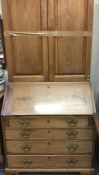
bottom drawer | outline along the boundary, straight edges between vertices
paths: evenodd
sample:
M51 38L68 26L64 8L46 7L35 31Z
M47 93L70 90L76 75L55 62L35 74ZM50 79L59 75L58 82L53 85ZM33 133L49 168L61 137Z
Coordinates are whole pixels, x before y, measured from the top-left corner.
M51 155L38 156L40 155L36 156L31 156L33 155L29 156L28 155L26 156L20 156L15 155L11 156L8 156L8 167L11 168L27 168L25 169L34 168L41 168L45 169L47 168L51 169L60 168L90 168L91 166L91 164L92 156L79 156L81 155L75 156L69 156L71 155L67 156L56 155L50 156Z

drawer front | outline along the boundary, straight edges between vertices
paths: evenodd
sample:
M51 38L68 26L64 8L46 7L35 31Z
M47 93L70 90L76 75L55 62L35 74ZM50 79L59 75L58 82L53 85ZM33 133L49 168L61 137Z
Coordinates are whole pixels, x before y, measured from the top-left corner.
M91 154L92 152L92 141L78 141L80 142L76 141L66 141L60 140L62 141L57 141L53 140L55 141L6 141L7 151L8 154L15 154L13 153L18 154L72 154L70 153L74 154L83 153L87 154L85 153Z
M91 158L92 160L91 156L60 156L62 155L54 156L55 155L51 156L18 156L14 155L12 156L8 156L8 167L11 168L25 168L23 169L32 168L42 168L44 169L49 168L53 169L56 168L60 169L61 168L90 168L91 166Z
M69 117L65 117L59 116L61 117L47 117L43 118L45 117L39 118L32 118L32 119L28 117L29 118L22 118L24 117L18 118L12 118L8 119L8 127L30 128L35 128L33 129L38 128L65 128L70 127L72 128L77 127L75 128L80 127L80 128L83 127L90 127L90 123L88 117L81 116L75 117L71 116Z
M5 132L5 138L8 140L23 140L32 139L30 140L35 139L92 139L93 131L92 129L71 129L73 128L67 129L29 129L25 128L27 129L12 129L14 130L10 129L6 129Z

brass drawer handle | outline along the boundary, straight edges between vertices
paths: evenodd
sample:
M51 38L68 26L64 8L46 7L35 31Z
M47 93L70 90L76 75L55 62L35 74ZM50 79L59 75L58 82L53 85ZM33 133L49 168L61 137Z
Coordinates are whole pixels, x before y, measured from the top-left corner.
M31 133L32 132L25 130L27 131L23 130L25 131L22 131L21 136L26 139L30 137Z
M20 121L19 119L19 124L24 127L27 127L29 125L30 121L31 120L25 119L21 119Z
M26 144L22 146L21 147L24 152L29 152L31 150L31 146L30 146Z
M67 164L72 167L76 167L74 166L76 165L78 161L76 160L70 160L65 162L67 163Z
M78 132L74 130L71 130L67 132L67 136L70 138L76 138L78 133Z
M70 145L68 147L67 145L67 149L71 152L75 152L78 148L78 145Z
M31 160L24 160L23 159L22 164L27 167L31 165L33 161Z
M67 120L67 122L69 125L70 126L76 126L78 122L78 121L74 119L69 119L71 120Z

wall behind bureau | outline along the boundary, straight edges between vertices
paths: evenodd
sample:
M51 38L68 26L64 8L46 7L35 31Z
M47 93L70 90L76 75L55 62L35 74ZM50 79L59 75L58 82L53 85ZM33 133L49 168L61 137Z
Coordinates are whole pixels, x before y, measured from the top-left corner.
M92 57L91 72L91 81L93 86L95 98L96 100L97 111L99 112L99 0L95 0L94 11L94 18L93 33L93 42Z
M1 7L1 0L0 1L0 16L2 12Z

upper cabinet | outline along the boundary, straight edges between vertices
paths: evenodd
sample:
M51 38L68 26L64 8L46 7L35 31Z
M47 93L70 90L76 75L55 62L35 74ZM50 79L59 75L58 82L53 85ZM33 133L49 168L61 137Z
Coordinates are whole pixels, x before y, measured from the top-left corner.
M92 13L93 1L91 0L49 0L48 7L48 29L51 31L58 31L63 33L63 36L58 37L49 39L49 47L50 53L49 57L50 69L50 79L53 81L83 81L89 79L90 70L91 50L91 41L92 21ZM65 32L68 31L67 33Z
M90 71L91 49L92 27L93 4L93 0L2 0L4 21L5 39L6 53L7 61L9 76L9 81L85 81L89 79Z

